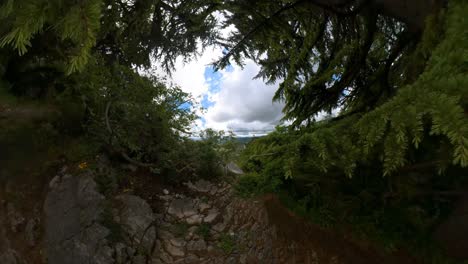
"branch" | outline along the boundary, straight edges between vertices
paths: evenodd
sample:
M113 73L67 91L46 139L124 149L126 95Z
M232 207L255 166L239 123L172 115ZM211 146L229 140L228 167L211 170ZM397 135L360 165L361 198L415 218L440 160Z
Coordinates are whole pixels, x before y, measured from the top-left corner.
M141 167L154 167L155 165L156 164L150 163L143 163L135 160L131 158L122 150L117 150L116 148L116 152L120 154L124 159L134 165ZM109 113L112 102L110 101L106 104L105 115L105 119L106 127L108 131L110 134L110 144L112 147L112 143L113 135L114 134L110 124L109 117Z
M255 157L268 156L269 156L281 153L282 152L274 152L270 153L260 154L250 156L249 159L249 160Z
M334 7L343 7L351 4L355 1L351 0L342 0L334 1L312 0L308 0L311 4L323 9L338 16L343 17L355 15L359 13L365 5L369 3L369 0L361 0L353 10L345 11L340 10Z
M225 64L234 53L236 51L240 48L243 43L249 39L253 35L262 27L267 24L270 20L279 15L285 11L286 11L293 8L299 4L305 1L306 0L299 0L297 1L292 3L284 6L258 24L251 30L244 35L242 39L238 42L228 51L226 55L217 62L215 62L215 70L218 70L224 67L223 64Z

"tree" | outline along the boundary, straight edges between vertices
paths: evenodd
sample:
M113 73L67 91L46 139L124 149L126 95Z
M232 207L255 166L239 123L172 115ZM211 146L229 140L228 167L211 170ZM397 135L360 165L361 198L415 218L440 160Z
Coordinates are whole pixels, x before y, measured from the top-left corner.
M463 1L451 1L448 15L445 1L414 1L405 8L402 1L300 1L238 1L226 2L225 26L234 25L238 29L223 42L229 52L215 64L219 68L225 67L233 60L239 63L248 58L257 62L262 66L258 76L270 82L281 81L274 100L285 100L285 118L291 120L295 128L305 126L311 128L309 143L318 156L317 165L324 168L339 166L350 176L357 162L367 159L374 148L383 146L380 156L384 164L384 174L390 173L408 163L408 148L417 148L422 139L430 133L445 135L439 143L451 145L451 149L440 157L445 165L448 159L461 166L468 166L468 119L466 115L467 79L463 73L466 69L462 58L455 54L464 54L466 40L458 23L467 26L461 14L467 7ZM339 116L322 126L316 128L314 120L318 113L340 111ZM338 152L340 161L324 158L327 152ZM441 59L453 55L453 60Z
M425 27L421 29L378 10L372 13L378 18L370 39L366 37L366 29L370 24L356 23L368 19L363 11L374 1L362 1L363 6L349 7L330 6L316 7L317 1L282 4L278 1L246 10L228 14L228 20L238 25L238 30L226 42L231 51L217 64L221 67L232 59L240 61L250 57L263 65L259 77L282 81L276 97L286 101L286 117L294 122L292 127L280 129L249 144L242 157L242 162L248 174L237 188L240 192L278 191L296 211L327 227L338 226L381 243L391 249L402 247L423 256L428 263L452 263L439 256L432 258L438 252L429 246L431 233L450 211L460 194L466 194L468 157L468 95L467 58L468 42L466 33L468 6L465 1L451 1L447 6L426 17ZM323 120L313 120L317 113L340 109L336 117ZM405 32L412 32L404 49L397 48ZM306 9L310 5L316 8L315 17L308 16L314 9ZM326 24L320 28L320 19L325 19ZM350 19L357 24L345 24ZM343 12L351 14L340 17Z
M84 69L89 61L97 54L103 58L107 65L118 64L130 67L149 67L151 58L161 62L166 71L172 69L175 59L180 56L189 58L198 52L199 45L210 45L217 35L216 22L213 12L218 5L216 1L199 0L195 1L123 0L116 1L104 0L82 0L78 1L46 0L5 0L0 6L0 79L8 84L3 85L17 94L25 94L28 89L39 89L38 95L51 94L60 89L58 82L70 74Z

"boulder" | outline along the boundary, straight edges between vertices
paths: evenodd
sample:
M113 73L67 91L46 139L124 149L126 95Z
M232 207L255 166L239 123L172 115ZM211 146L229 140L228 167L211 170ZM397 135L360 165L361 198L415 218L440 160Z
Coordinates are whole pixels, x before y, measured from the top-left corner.
M69 175L57 176L50 182L50 188L44 204L45 251L49 264L60 264L65 263L70 264L89 263L93 264L128 263L144 263L147 257L151 255L156 240L155 217L150 206L141 198L131 195L121 195L108 200L97 191L97 187L92 174L83 174L76 176ZM120 241L109 241L110 235L112 235L118 229Z
M100 216L103 211L104 196L97 192L96 188L96 184L89 174L74 177L68 174L61 176L56 176L50 183L50 190L47 196L44 204L45 226L45 250L49 264L56 264L67 263L71 264L88 263L113 263L112 255L113 251L108 245L106 238L109 234L109 230L100 223Z

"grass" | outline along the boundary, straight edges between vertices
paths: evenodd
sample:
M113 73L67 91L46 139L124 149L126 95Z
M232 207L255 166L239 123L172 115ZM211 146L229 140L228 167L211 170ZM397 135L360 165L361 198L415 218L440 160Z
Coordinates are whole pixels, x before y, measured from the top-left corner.
M186 235L188 232L190 226L187 223L183 222L180 222L176 223L171 227L171 231L174 235L178 237L182 237Z
M229 254L233 252L236 248L236 244L234 236L231 235L227 233L222 233L219 240L218 245L218 246L225 254Z
M210 236L210 225L209 225L205 223L199 225L197 229L196 230L196 234L204 238L205 240L209 238Z

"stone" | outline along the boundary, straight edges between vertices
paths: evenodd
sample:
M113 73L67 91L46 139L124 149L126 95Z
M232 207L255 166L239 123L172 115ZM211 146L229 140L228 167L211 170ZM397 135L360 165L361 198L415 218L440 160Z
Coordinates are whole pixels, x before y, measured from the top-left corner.
M241 175L244 174L243 170L236 164L233 162L229 162L226 167L228 171L232 173L237 175Z
M205 241L202 239L198 239L200 240L191 241L187 243L187 250L190 251L197 251L195 252L205 251L207 250L207 246Z
M181 239L177 238L171 238L170 241L171 244L177 247L181 247L185 246L186 242Z
M211 209L208 213L208 215L202 220L206 223L211 223L218 217L219 213L220 212L216 209Z
M112 252L114 251L106 244L106 238L109 234L109 230L100 224L99 221L103 211L102 204L104 200L104 196L97 192L96 184L89 173L78 176L73 176L68 174L53 179L49 186L51 187L46 197L44 204L45 249L49 264L59 264L66 263L70 264L89 263L96 263L100 264L109 263L113 263Z
M189 182L185 184L187 187L193 191L201 193L208 193L211 189L213 185L208 181L202 179L200 180L199 180L194 183Z
M197 235L196 231L198 230L198 226L191 226L188 230L186 237L185 235L185 240L188 241L192 239L193 237L197 236Z
M221 222L219 223L218 223L212 227L213 230L217 232L223 232L226 228L226 224Z
M203 202L202 202L197 206L199 207L199 211L201 212L205 212L207 210L211 208L211 205L207 203Z
M179 219L180 219L194 215L198 212L197 211L192 200L187 198L180 198L172 201L169 206L168 210L168 214L169 214Z
M174 257L183 257L185 254L184 250L182 248L172 245L169 241L165 241L164 246L164 247L168 254L169 254Z
M30 219L27 223L25 229L25 237L27 242L30 247L34 247L36 244L37 239L39 235L39 228L38 223L39 225L39 219Z
M163 194L165 195L169 195L169 191L167 189L163 189Z
M184 263L188 264L199 263L200 259L199 257L193 254L190 254L186 256L184 260Z
M22 227L23 227L26 220L22 215L15 207L13 204L14 203L8 203L7 206L7 215L11 230L14 232L18 232L21 231Z
M146 252L151 252L156 239L156 228L154 224L155 218L151 208L147 202L139 197L132 195L125 194L115 197L115 200L119 202L119 212L118 214L122 228L126 233L129 238L144 248Z
M200 224L202 223L203 217L202 215L194 215L192 216L187 218L186 220L187 224L191 225L195 225Z
M120 195L109 201L97 191L97 186L91 173L84 173L78 176L64 175L54 179L48 186L51 186L44 203L44 218L45 240L44 245L48 264L60 264L64 263L71 264L88 263L99 264L122 263L146 263L147 255L135 254L139 252L152 253L156 239L155 217L151 208L145 200L133 195ZM120 236L119 241L109 242L108 238L111 232L119 232ZM113 225L118 224L119 230L109 230L109 221L113 221ZM34 230L34 224L28 222L28 229Z

